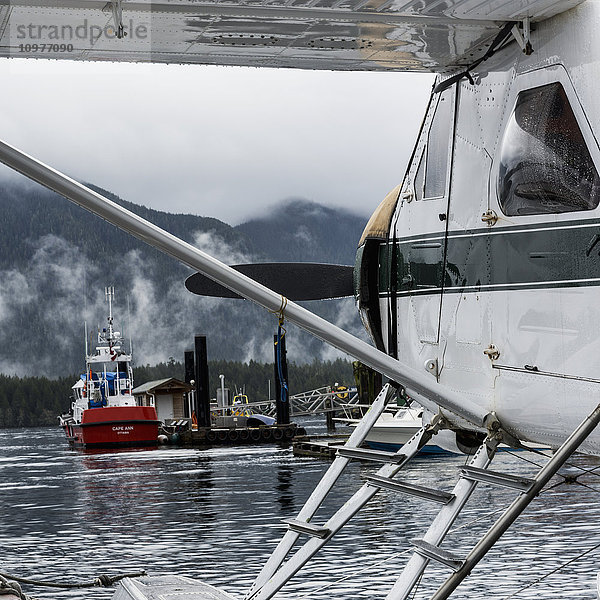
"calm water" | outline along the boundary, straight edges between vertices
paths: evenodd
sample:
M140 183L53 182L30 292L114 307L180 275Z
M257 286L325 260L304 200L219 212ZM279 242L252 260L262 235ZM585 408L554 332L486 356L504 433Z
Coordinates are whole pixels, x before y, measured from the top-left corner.
M324 460L292 457L291 449L272 446L209 450L162 448L146 451L106 451L93 453L70 450L58 429L0 430L0 542L2 561L0 570L28 577L55 579L73 576L86 578L144 568L152 575L172 573L201 578L239 597L248 588L281 535L280 519L294 516L329 463ZM454 597L468 599L530 599L596 598L595 579L600 567L600 551L593 552L529 589L510 595L600 542L600 478L586 474L580 481L588 485L563 485L541 495L481 564ZM435 510L435 505L381 491L276 598L351 599L384 597L406 559L407 540L422 536ZM414 460L402 477L421 484L451 490L464 457L438 457ZM507 504L512 498L511 492L480 485L457 527ZM351 464L324 509L328 513L339 506L373 468L360 464ZM445 545L464 555L491 521L487 518L454 533ZM114 590L46 591L25 590L38 598L73 599L110 599ZM532 465L505 453L494 460L495 469L530 475ZM440 583L431 570L415 597L422 598ZM577 457L573 462L587 469L600 466L597 458Z

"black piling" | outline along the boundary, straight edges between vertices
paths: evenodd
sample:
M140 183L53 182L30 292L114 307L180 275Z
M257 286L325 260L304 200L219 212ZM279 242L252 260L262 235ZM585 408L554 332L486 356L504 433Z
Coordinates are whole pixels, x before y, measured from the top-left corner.
M195 373L194 350L189 350L184 352L184 360L185 378L185 382L189 384L193 380L195 379Z
M336 428L335 422L334 417L335 419L335 412L332 410L328 410L326 413L326 427L328 432L335 432ZM331 409L333 405L333 400L329 400L330 404L329 405Z
M206 336L202 335L196 335L195 338L195 386L196 390L195 409L197 419L198 427L211 427L210 410L210 397L208 368L207 351Z
M276 398L276 421L278 425L288 425L290 421L289 389L284 402L282 398L282 388L280 380L280 369L284 380L287 384L288 378L288 372L286 352L285 338L284 334L278 342L278 335L274 335L274 374Z
M194 339L195 351L186 351L184 355L185 379L188 384L194 381L195 397L193 409L196 416L197 425L180 435L179 444L200 447L218 445L223 446L272 443L290 443L296 435L306 435L305 430L290 421L289 394L282 393L281 379L287 383L288 372L286 356L285 337L280 341L279 352L276 338L276 354L275 369L277 424L270 426L239 426L235 423L211 426L209 380L206 335L196 335Z

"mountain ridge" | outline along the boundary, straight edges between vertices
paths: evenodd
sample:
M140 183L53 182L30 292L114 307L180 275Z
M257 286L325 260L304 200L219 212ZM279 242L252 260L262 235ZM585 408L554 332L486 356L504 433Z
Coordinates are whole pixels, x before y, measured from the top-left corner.
M361 217L343 209L333 209L308 200L297 198L289 198L277 207L269 219L264 218L254 218L237 226L236 229L247 235L262 253L271 256L273 260L290 261L322 262L322 257L327 255L328 261L337 264L353 264L357 243L365 223ZM286 244L277 244L277 239L285 235Z
M105 318L104 285L116 286L115 314L117 322L126 322L125 333L133 337L137 364L154 364L175 356L180 361L184 349L192 345L195 332L207 333L211 360L271 360L273 316L247 301L203 298L187 293L182 282L193 272L185 266L39 185L0 182L0 209L6 217L0 221L0 235L5 242L0 253L0 268L3 284L0 293L0 336L17 342L0 346L0 372L5 374L58 376L76 371L84 360L83 323L99 323ZM293 260L353 264L356 245L365 222L362 217L299 199L287 201L263 217L233 227L215 218L181 213L173 214L134 204L98 187L89 186L115 202L229 264ZM288 352L292 361L309 362L315 357L330 359L339 356L303 332L289 326ZM362 329L351 299L310 303L309 308L357 333ZM344 233L344 243L330 233L341 229Z

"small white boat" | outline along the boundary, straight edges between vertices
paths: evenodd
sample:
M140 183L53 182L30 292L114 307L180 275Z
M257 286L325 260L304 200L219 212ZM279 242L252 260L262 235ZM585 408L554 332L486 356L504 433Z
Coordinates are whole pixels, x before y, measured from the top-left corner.
M394 412L383 412L372 427L365 440L368 446L374 449L397 452L423 425L423 410L419 407L403 407ZM458 454L462 453L457 444L455 434L448 430L443 430L437 433L420 451L421 454L436 454L445 453ZM527 446L536 450L549 450L550 446L537 444L527 444ZM515 450L502 444L498 447L498 451Z
M405 407L393 412L383 412L367 436L365 442L373 449L389 451L397 451L423 426L423 410L419 408ZM444 436L444 440L449 437L445 432L441 432L421 449L420 453L445 453L450 452L442 447L435 444L435 439Z

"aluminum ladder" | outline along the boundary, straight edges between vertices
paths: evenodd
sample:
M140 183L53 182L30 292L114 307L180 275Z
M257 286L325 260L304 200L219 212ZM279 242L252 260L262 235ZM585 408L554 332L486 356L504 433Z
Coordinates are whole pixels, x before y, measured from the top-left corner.
M344 446L338 450L336 457L303 507L296 518L284 521L288 529L246 595L245 600L268 600L292 577L373 497L380 488L389 485L399 485L393 477L429 440L439 429L443 420L436 417L431 424L423 427L396 453L359 448L370 430L389 402L397 393L396 387L388 383L384 387L365 416L358 425ZM312 520L327 495L331 490L347 465L353 459L366 460L384 464L335 514L322 524L316 524ZM309 536L307 540L297 548L290 558L286 559L301 535ZM421 494L436 494L420 487Z
M437 432L444 424L442 418L436 417L431 424L422 428L396 453L369 450L358 448L396 391L389 383L383 389L344 447L340 448L335 459L295 519L286 520L287 531L246 595L244 600L267 600L278 592L381 488L416 496L442 505L423 539L412 541L414 553L388 595L386 600L407 600L431 560L450 568L451 573L429 600L446 600L501 536L600 422L600 405L587 417L532 479L492 471L488 469L500 442L507 439L518 445L519 441L506 434L493 413L488 423L489 434L466 466L461 467L459 479L451 493L415 485L396 479L395 475ZM442 542L479 482L513 488L519 495L466 557L462 558L441 547ZM324 523L316 524L311 520L351 459L369 460L383 465L340 509ZM303 535L309 538L288 557L297 541Z

